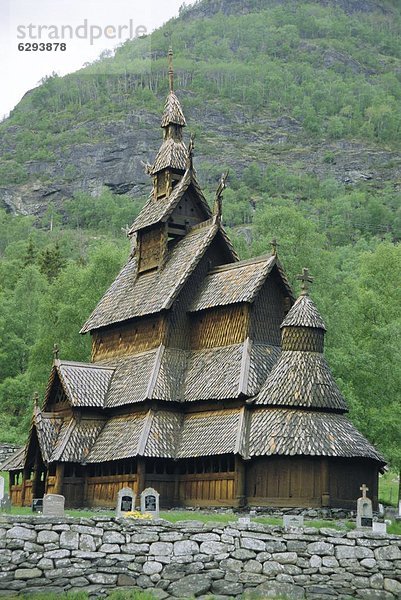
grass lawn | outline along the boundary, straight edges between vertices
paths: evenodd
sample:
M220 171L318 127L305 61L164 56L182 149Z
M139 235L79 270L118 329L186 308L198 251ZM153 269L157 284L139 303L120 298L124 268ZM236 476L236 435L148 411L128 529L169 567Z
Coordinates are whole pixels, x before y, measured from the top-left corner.
M385 505L397 506L398 502L399 476L395 471L390 471L379 477L379 502Z
M160 517L174 523L178 521L189 520L195 520L203 522L213 522L226 524L237 519L237 515L228 513L212 513L193 511L161 511ZM379 480L379 499L383 504L396 506L398 501L398 475L393 470L381 476ZM346 521L312 520L314 521L305 521L305 526L319 528L325 527L337 529L345 529L350 530L356 527L354 522ZM75 517L114 516L114 510L96 512L81 510L66 510L66 515ZM265 516L253 518L253 522L269 525L277 526L282 525L282 519ZM31 507L12 507L11 514L20 515L27 515L32 514ZM388 532L391 533L401 535L401 523L397 522L388 527ZM2 472L0 473L5 479L5 492L8 493L8 473Z

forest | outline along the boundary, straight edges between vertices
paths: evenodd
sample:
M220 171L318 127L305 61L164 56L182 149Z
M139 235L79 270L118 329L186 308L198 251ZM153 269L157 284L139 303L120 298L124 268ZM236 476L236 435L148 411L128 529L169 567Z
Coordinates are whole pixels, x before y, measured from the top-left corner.
M279 240L278 253L296 293L300 290L295 276L306 266L315 278L311 294L327 323L326 356L349 406L351 419L384 454L393 466L401 469L401 181L362 181L353 185L269 161L250 160L241 172L231 170L223 202L223 222L242 259L269 252L272 238ZM179 86L192 92L183 99L184 110L215 98L228 115L239 105L245 110L252 128L252 115L264 110L273 115L287 114L301 122L304 139L358 140L387 149L399 149L401 129L401 10L389 17L374 14L350 15L330 6L301 2L289 6L275 6L244 15L216 14L199 22L190 19L184 6L179 17L165 26L173 28ZM30 425L34 391L43 395L51 365L53 343L59 344L61 358L86 361L90 355L90 340L78 333L81 326L126 259L130 248L123 230L134 219L146 199L114 194L106 188L96 196L82 192L59 207L49 202L46 212L37 218L0 212L0 440L23 443ZM123 44L113 56L101 56L98 61L69 77L50 76L20 103L0 128L2 139L9 142L10 150L0 156L0 185L27 182L26 160L54 157L55 148L81 143L89 135L85 124L94 119L106 119L146 107L160 114L166 89L164 49L166 42L163 28L146 38ZM210 156L198 171L210 203L221 171ZM327 50L349 57L330 70L321 60ZM299 47L307 43L309 48L300 60ZM337 157L329 152L322 159L328 163ZM202 147L202 127L196 130ZM30 126L34 110L35 128Z

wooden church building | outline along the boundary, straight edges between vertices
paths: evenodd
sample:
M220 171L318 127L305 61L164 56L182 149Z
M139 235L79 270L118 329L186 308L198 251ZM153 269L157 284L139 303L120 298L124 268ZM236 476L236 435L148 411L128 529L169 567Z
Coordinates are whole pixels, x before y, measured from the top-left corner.
M193 164L193 143L184 145L183 132L186 122L179 100L173 90L173 73L170 61L170 89L162 118L163 140L152 166L147 168L154 184L150 197L129 231L133 250L121 271L80 331L92 338L92 356L89 364L60 360L56 353L43 403L36 402L27 446L2 465L10 472L10 488L13 505L27 505L45 493L63 493L68 507L115 506L118 490L127 485L139 494L147 485L158 489L162 506L225 506L264 505L282 507L354 507L362 482L367 484L377 504L378 474L385 460L348 420L346 404L324 358L325 325L308 293L309 273L302 274L302 293L296 301L273 245L273 253L241 262L220 223L224 177L217 191L214 208L211 212L197 180Z

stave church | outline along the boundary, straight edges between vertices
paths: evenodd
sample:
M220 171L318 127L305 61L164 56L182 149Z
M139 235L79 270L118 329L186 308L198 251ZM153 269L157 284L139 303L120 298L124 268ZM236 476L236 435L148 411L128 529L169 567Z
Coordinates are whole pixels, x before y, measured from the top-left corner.
M306 269L300 274L302 293L295 299L274 245L271 253L248 260L239 260L222 224L222 197L226 179L222 178L211 210L201 190L193 163L193 139L187 147L182 137L186 122L175 88L170 49L169 90L161 123L164 139L148 172L153 183L150 197L129 231L132 243L129 259L81 329L92 341L91 362L81 363L60 359L56 350L44 399L36 399L27 444L1 467L9 472L12 504L26 506L46 493L64 494L67 507L114 507L119 489L128 485L138 494L147 486L159 490L161 506L214 506L331 507L354 508L362 482L367 484L377 506L378 476L386 461L347 419L347 406L324 357L325 324L309 294L310 275Z

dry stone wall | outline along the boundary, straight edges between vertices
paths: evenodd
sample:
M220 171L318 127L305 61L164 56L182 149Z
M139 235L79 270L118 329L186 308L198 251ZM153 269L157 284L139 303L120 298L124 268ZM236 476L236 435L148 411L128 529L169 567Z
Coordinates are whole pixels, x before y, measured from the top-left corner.
M274 597L280 594L292 598L324 598L390 600L401 597L401 537L360 531L342 532L330 529L307 528L289 531L259 524L239 525L204 524L193 521L174 524L160 520L150 522L98 517L88 519L3 516L0 521L0 597L43 589L50 591L85 590L97 598L119 586L152 590L157 599L203 597L213 594L221 599L232 597Z

